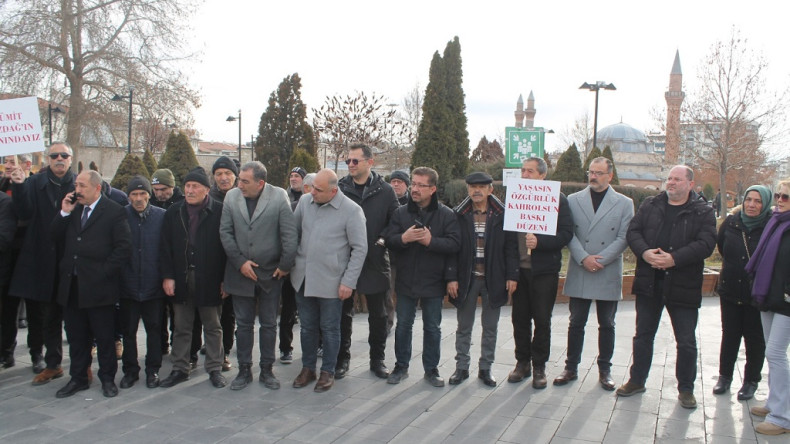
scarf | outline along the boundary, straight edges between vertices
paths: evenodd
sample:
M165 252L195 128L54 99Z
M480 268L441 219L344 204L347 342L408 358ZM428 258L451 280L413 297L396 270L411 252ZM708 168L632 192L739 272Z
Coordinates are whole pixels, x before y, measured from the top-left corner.
M755 217L751 217L746 215L743 209L740 212L740 216L743 223L747 230L751 231L755 228L760 226L771 216L771 208L772 196L770 190L764 186L758 185L754 185L747 189L743 196L742 202L744 201L749 192L754 191L758 192L761 198L763 205L761 212Z
M782 235L790 229L790 211L783 212L774 212L763 232L757 247L748 263L745 269L753 278L752 298L760 305L764 302L769 290Z

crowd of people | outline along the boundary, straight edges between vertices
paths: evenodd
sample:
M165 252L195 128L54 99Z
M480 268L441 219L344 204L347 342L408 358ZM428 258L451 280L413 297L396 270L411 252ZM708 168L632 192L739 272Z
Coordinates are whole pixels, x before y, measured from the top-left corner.
M736 397L751 400L761 379L763 361L768 361L769 395L765 406L752 408L752 414L766 418L755 429L764 434L790 433L790 278L790 181L780 182L776 194L759 184L746 189L740 206L717 229L714 211L694 190L694 170L681 164L670 169L664 191L645 200L635 213L632 200L612 188L613 164L603 156L590 161L587 188L556 200L557 224L554 235L505 231L505 205L493 193L493 177L481 171L466 176L468 196L453 209L438 201L438 172L425 166L391 173L389 183L373 169L375 159L369 145L351 144L345 161L349 174L341 179L329 168L310 174L298 165L290 171L287 190L267 183L267 168L257 160L240 165L225 156L217 159L210 174L199 166L184 176L182 191L167 168L130 179L125 191L113 189L94 171L72 172L72 148L61 142L48 148L49 165L31 176L29 156L7 156L0 194L0 287L2 294L0 367L15 366L18 306L23 299L27 310L27 340L36 386L64 377L62 338L65 323L70 358L69 381L55 393L59 399L90 388L92 355L96 355L102 392L107 398L117 396L116 374L121 360L121 390L135 386L143 369L147 388L171 387L189 379L202 352L210 384L224 388L235 339L237 373L229 388L240 391L252 383L256 316L258 321L259 381L273 391L282 386L275 373L279 315L279 360L283 365L294 362L293 329L298 312L302 369L290 385L325 392L349 372L354 302L364 300L367 312L370 372L393 385L408 377L412 354L412 335L418 307L422 311L424 379L434 388L446 385L439 371L442 310L445 297L456 307L455 368L447 383L457 386L470 377L472 333L479 301L482 330L477 379L491 388L498 384L492 373L501 307L511 303L516 365L506 378L512 384L531 378L534 389L548 387L547 364L551 347L551 319L565 247L570 251L564 293L570 298L567 355L564 370L552 380L558 386L577 380L588 314L594 301L599 328L597 361L600 387L624 397L644 392L653 357L653 344L664 308L669 315L677 345L676 373L679 404L686 409L697 407L694 388L697 370L696 330L701 302L704 261L717 247L723 259L720 281L722 332L719 377L713 391L717 396L729 392L742 337L747 348L743 383ZM617 308L622 296L623 253L629 247L636 256L636 327L629 381L617 388L611 374ZM522 163L521 178L544 181L548 168L542 158L529 158ZM146 334L144 365L140 364L136 339L141 319ZM387 339L394 324L394 367L387 367ZM160 380L163 355L172 357L172 371Z

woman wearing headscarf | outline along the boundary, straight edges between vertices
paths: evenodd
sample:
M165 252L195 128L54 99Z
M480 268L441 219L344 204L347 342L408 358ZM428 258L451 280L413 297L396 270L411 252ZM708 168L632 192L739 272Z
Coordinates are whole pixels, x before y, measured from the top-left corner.
M719 378L713 389L713 393L719 395L728 391L732 382L734 370L742 338L745 344L746 360L743 377L743 384L737 395L739 400L751 399L758 387L765 358L765 344L762 327L760 311L751 304L751 281L745 270L746 264L757 247L763 230L771 216L771 191L763 186L757 185L748 188L744 194L742 208L727 217L720 227L717 240L718 250L722 257L722 266L718 288L720 299L722 330L719 365Z
M778 191L774 196L776 208L764 230L759 243L746 267L746 271L753 275L752 298L753 302L760 310L766 346L765 352L769 370L768 397L764 407L751 407L752 414L765 417L764 421L756 426L755 430L760 434L777 435L790 432L790 364L788 364L788 346L790 346L790 180L779 182Z

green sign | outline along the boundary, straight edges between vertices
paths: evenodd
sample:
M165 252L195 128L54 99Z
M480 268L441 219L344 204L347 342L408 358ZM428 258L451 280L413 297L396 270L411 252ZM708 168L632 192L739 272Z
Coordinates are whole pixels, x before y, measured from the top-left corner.
M506 167L521 167L523 161L531 157L543 157L544 153L544 145L545 133L543 128L532 128L528 129L513 127L506 127Z

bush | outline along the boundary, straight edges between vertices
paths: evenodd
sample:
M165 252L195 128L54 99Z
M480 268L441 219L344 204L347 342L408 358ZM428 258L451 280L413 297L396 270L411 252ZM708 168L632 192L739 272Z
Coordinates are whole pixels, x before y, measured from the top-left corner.
M110 185L114 188L125 191L129 180L136 175L140 175L146 177L151 177L141 159L129 152L124 158L115 173Z

